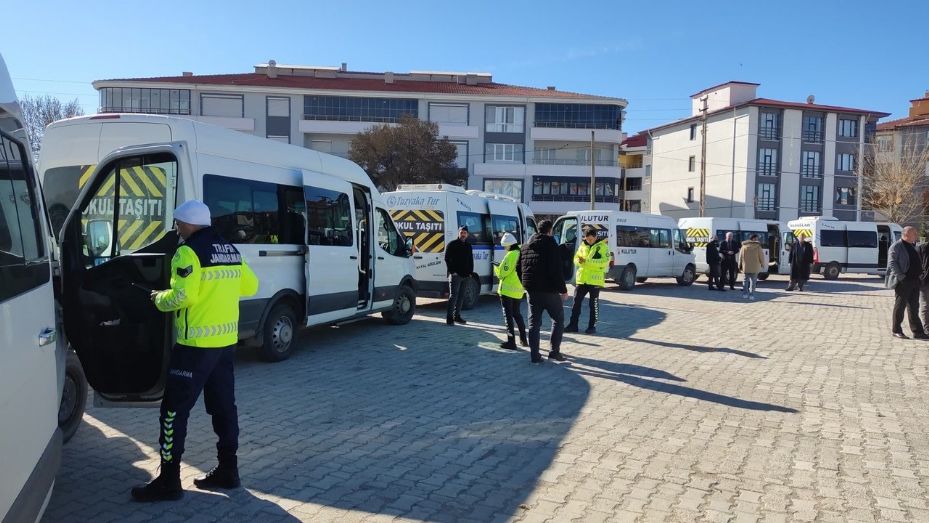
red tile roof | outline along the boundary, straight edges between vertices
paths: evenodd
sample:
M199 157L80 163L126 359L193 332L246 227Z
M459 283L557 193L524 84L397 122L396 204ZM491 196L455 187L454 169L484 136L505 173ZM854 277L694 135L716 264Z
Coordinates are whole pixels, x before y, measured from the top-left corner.
M767 106L795 109L806 109L830 112L844 113L867 114L879 117L885 117L892 114L878 111L837 106L784 101L762 98L756 98L745 103L746 105Z
M269 78L265 73L244 73L238 74L203 75L113 79L94 82L136 82L231 86L250 86L301 89L411 93L428 93L499 97L511 96L625 102L622 99L571 92L504 84L492 82L469 85L464 83L395 79L394 83L386 83L384 79L366 78L321 78L306 76L279 75L275 78Z
M900 127L918 126L925 125L929 125L929 115L916 115L914 116L910 116L903 118L880 123L878 124L877 129L878 131L893 130Z
M621 143L621 146L630 147L643 147L647 145L648 136L647 132L641 132L637 134L627 138Z

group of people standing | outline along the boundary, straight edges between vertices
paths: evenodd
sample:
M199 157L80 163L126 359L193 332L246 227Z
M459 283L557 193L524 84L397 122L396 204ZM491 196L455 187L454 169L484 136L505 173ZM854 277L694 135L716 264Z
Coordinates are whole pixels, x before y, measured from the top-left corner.
M742 242L735 240L732 232L727 232L724 240L721 244L715 235L711 237L706 247L706 261L709 267L708 289L713 290L724 291L727 283L731 291L735 289L736 276L739 271L744 273L742 297L753 301L759 273L765 272L764 253L757 234L751 234L749 240ZM791 268L791 277L786 291L801 290L809 279L814 259L812 245L797 236L789 248L789 261Z
M508 339L499 346L505 349L516 350L517 331L520 345L529 347L531 363L539 363L543 361L540 349L540 332L544 313L552 319L549 360L565 361L560 349L563 332L578 332L582 305L586 296L589 300L589 318L585 334L595 334L599 311L599 291L605 284L605 275L609 267L610 254L607 242L598 238L597 231L591 227L583 228L583 240L573 256L573 263L577 268L574 301L570 321L565 326L563 304L567 297L561 250L552 236L552 221L544 220L538 224L538 231L521 247L513 234L505 232L500 242L506 253L502 261L493 268L499 281L498 290ZM449 243L446 249L445 259L448 268L449 292L447 324L465 323L460 314L462 304L461 281L473 273L473 260L470 246L467 242L468 230L463 226L459 231L459 238ZM528 330L520 309L523 296L528 296L529 308Z
M888 262L886 278L886 287L894 290L895 298L892 319L892 335L897 338L908 339L901 328L905 313L914 339L929 339L927 332L929 328L929 243L917 243L917 229L908 225L903 229L901 239L892 244L888 251Z

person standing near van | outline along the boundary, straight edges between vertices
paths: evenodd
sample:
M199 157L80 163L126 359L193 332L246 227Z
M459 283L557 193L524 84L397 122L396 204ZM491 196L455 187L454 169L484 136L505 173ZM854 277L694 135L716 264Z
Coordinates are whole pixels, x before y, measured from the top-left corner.
M552 221L543 219L538 225L538 230L522 248L520 257L521 281L528 294L530 315L528 337L532 363L540 363L542 359L540 352L540 331L543 312L547 312L552 319L551 344L548 358L558 361L566 361L560 350L564 324L563 302L567 297L567 290L564 280L561 255L558 246L552 236Z
M447 307L447 325L452 326L456 323L467 324L461 315L462 306L465 295L465 289L462 285L466 285L474 270L472 246L468 243L469 231L467 226L461 226L458 231L458 238L449 243L446 247L444 259L447 267L449 286L449 297Z
M754 293L757 283L758 275L762 270L764 266L764 254L757 234L752 234L749 240L743 243L739 252L740 264L740 268L744 274L743 281L743 289L742 298L747 298L754 301Z
M578 325L582 305L585 295L589 294L589 320L585 334L595 334L599 310L599 291L605 284L605 275L609 267L610 253L606 239L598 240L597 231L591 227L585 227L583 240L574 256L574 264L577 268L575 293L570 322L564 332L578 332Z
M886 287L894 290L895 296L892 321L892 335L897 338L908 339L901 329L905 311L906 312L914 339L929 339L918 315L920 280L922 273L922 264L918 253L915 247L917 233L915 227L908 226L903 229L902 238L890 246L888 253L888 261L886 281Z
M131 493L133 500L145 502L180 499L184 495L180 479L180 465L184 449L189 413L202 392L207 413L211 415L213 427L219 439L217 444L218 466L193 482L200 489L235 488L241 484L236 463L239 431L234 393L234 349L238 339L239 297L255 295L259 281L234 246L223 239L212 228L209 208L200 200L190 200L177 207L174 214L178 235L184 240L172 258L170 289L151 292L151 298L158 310L173 313L176 332L176 345L172 348L160 413L159 447L161 463L159 476L147 484L133 488Z
M708 280L708 289L712 291L714 288L720 291L726 291L722 282L721 275L721 258L719 248L719 243L717 238L714 234L710 239L706 246L706 261L709 267Z
M726 232L725 239L720 246L720 253L722 256L722 280L724 285L728 282L730 289L734 291L734 286L737 279L737 263L736 256L740 249L740 243L734 239L732 232Z
M525 290L520 280L519 273L520 248L517 240L513 234L507 232L502 237L500 243L507 252L501 263L493 268L499 282L498 291L504 316L507 337L507 341L500 344L501 348L512 350L517 350L514 325L519 331L520 344L524 347L528 345L525 322L520 311L521 301L525 294Z
M916 249L920 259L921 268L919 294L919 312L924 331L929 330L929 242L921 242L917 244Z
M786 291L793 291L796 287L799 291L803 291L803 286L809 279L812 265L814 261L814 255L812 245L801 237L796 237L790 249L789 260L791 267L791 272L790 281Z

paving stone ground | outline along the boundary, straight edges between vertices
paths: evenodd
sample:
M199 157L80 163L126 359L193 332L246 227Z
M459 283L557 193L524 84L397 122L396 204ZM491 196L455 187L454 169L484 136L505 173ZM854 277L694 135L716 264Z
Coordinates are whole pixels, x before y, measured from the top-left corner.
M741 301L738 292L710 293L702 282L685 289L668 280L652 280L627 293L610 288L602 294L600 335L567 334L563 348L570 362L530 365L528 353L496 349L503 336L499 307L490 296L467 314L468 326L446 327L442 302L422 305L411 324L395 328L374 317L337 328L317 328L302 333L301 347L288 362L264 364L248 349L237 356L237 393L241 430L240 464L244 487L226 495L196 491L191 479L214 464L215 437L201 403L192 414L182 476L188 495L180 502L145 505L129 502L129 487L149 479L157 467L157 410L89 408L75 437L64 449L63 462L44 521L523 521L929 521L929 342L895 340L888 335L892 298L877 277L813 280L805 293L784 293L784 279L776 277L761 283L757 302Z

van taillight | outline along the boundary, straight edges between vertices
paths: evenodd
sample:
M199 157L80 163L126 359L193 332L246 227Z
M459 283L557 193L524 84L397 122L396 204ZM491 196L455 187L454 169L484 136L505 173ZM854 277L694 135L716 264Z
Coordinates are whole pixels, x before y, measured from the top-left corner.
M819 249L814 247L813 251L814 257L814 264L819 264L819 259L818 250Z

